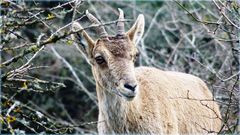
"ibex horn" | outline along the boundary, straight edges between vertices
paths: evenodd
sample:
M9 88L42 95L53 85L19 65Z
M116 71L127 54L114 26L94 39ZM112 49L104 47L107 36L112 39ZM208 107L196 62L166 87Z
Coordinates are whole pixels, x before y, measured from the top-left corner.
M93 23L99 25L101 25L100 21L90 13L89 14L88 10L86 10L86 14L89 20ZM100 26L96 28L98 29L97 30L100 36L100 38L106 38L108 35L104 27L105 26Z
M124 28L124 24L123 19L124 21L124 15L123 11L119 8L118 7L119 13L119 18L117 24L117 34L119 35L123 35L125 32Z

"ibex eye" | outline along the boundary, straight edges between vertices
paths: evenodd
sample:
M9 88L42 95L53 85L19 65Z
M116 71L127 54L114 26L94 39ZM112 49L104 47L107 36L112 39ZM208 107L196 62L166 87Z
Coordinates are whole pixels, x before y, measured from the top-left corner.
M96 62L99 64L101 64L105 62L104 58L102 56L99 56L95 57Z

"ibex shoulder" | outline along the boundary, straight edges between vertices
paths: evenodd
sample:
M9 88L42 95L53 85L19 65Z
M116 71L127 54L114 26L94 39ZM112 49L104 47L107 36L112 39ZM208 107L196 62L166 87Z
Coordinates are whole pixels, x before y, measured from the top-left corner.
M139 77L142 78L159 80L164 79L172 79L172 81L184 80L187 81L185 80L192 82L196 82L200 83L205 84L202 79L191 74L184 73L180 72L172 71L166 71L162 70L152 67L146 67L143 66L135 68L136 75L139 79Z

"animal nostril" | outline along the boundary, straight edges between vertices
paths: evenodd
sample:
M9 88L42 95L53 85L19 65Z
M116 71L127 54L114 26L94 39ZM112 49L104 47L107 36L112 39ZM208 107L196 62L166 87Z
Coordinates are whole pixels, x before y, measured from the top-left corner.
M125 85L124 83L124 87L134 92L137 85L133 85L133 86L128 84L127 82Z

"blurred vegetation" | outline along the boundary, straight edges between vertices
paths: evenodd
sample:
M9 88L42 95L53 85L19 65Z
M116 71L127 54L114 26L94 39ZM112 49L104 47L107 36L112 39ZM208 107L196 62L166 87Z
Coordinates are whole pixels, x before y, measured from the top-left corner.
M98 110L95 88L95 83L92 75L90 66L76 47L77 43L70 38L72 20L78 20L84 27L88 27L90 24L84 14L87 9L103 22L111 22L117 19L118 15L117 7L123 9L125 13L125 18L134 20L131 22L125 22L128 30L140 13L144 14L146 22L145 33L143 38L138 46L140 53L136 66L153 66L165 70L171 70L189 73L200 77L207 83L221 109L223 125L220 133L240 134L239 111L239 84L240 22L240 4L238 0L228 1L221 0L205 1L153 1L149 2L145 1L81 1L77 0L69 1L18 1L2 0L1 3L1 47L1 113L0 118L1 128L1 133L23 134L30 133L96 133ZM109 34L115 34L116 27L114 23L105 26ZM90 27L85 30L93 37L97 38L96 32Z

